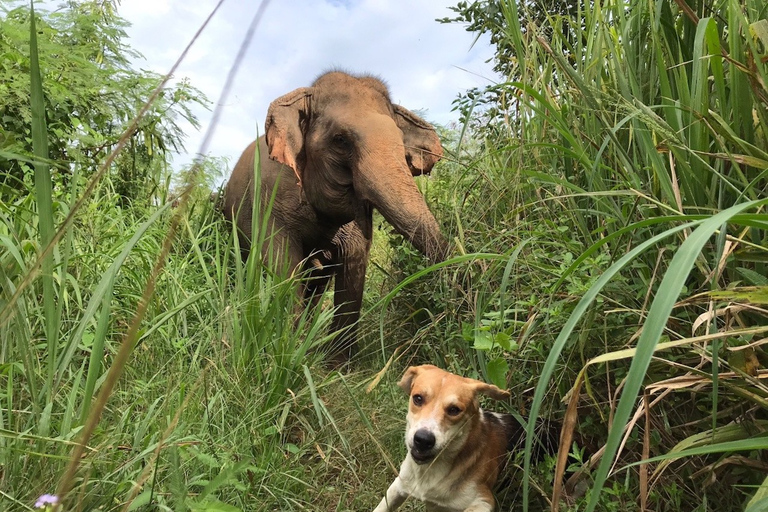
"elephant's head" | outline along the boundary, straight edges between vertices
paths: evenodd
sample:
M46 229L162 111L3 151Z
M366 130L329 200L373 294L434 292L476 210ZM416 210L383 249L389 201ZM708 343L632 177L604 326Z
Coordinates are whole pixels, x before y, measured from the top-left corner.
M442 154L440 140L432 127L413 113L391 102L387 88L380 80L372 77L356 77L340 72L331 72L319 77L311 87L298 89L275 100L270 106L266 122L266 137L270 158L294 169L307 200L320 215L339 225L350 222L372 206L379 210L386 219L418 249L435 262L445 258L447 245L412 176L429 173Z

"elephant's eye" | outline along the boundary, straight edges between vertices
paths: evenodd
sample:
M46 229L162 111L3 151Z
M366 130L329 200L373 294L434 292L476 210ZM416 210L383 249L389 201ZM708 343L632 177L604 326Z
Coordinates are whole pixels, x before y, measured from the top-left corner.
M338 133L333 136L333 143L337 148L345 150L349 150L351 146L351 142L349 138L345 134L341 133Z

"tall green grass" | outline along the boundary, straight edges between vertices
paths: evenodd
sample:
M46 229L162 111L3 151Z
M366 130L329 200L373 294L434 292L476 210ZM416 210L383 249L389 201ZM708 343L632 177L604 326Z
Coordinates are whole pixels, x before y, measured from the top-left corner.
M441 351L464 355L448 364L489 376L482 363L490 356L512 360L506 378L515 390L535 386L534 396L515 400L530 415L523 486L524 509L531 507L533 424L543 412L559 409L558 399L569 401L564 440L579 421L600 450L592 462L600 462L583 506L590 511L627 500L666 508L658 500L684 481L668 473L651 488L639 478L647 464L628 470L620 461L672 449L658 423L687 425L670 433L679 442L728 425L745 409L766 413L766 386L754 376L766 358L753 336L738 334L735 327L764 326L767 318L759 290L746 292L756 305L737 311L746 298L716 291L766 285L768 155L766 9L763 1L738 2L595 2L580 6L576 15L534 15L528 6L509 1L485 2L485 28L493 33L499 49L496 58L511 74L491 89L495 109L506 109L506 116L491 114L490 124L480 128L481 146L457 145L456 164L444 167L443 186L448 190L437 202L454 221L461 246L468 252L487 252L487 247L526 248L509 260L513 271L498 263L473 276L474 297L446 291L444 301L463 313L464 337L455 336L462 327L451 321L429 327L442 334ZM665 393L646 417L657 425L646 440L637 439L637 417L640 390L654 382ZM552 510L559 508L570 443L565 444L553 476ZM695 375L705 390L689 400L665 378ZM734 509L733 499L751 494L747 487L736 490L713 486L710 491L720 509ZM691 490L684 494L684 506L711 509L704 494ZM656 354L660 341L690 339L689 347ZM722 333L711 342L693 341L701 323L708 334ZM733 352L751 353L760 363L739 363ZM746 450L767 446L763 437L744 444ZM634 350L629 365L617 354L629 346ZM754 472L741 481L746 486L762 481ZM708 448L715 454L722 449L715 441ZM477 343L490 337L507 343Z
M30 71L33 151L37 161L35 165L35 182L40 238L40 247L47 247L53 236L53 215L51 177L48 162L49 157L45 110L37 49L33 4L30 4L31 13L30 22ZM43 272L43 300L46 322L46 334L49 356L48 363L49 369L46 381L47 401L51 401L54 364L58 345L58 331L59 315L55 303L53 254L49 253L44 256L42 264Z
M17 159L35 164L35 186L0 207L0 509L28 510L36 497L60 487L66 510L263 510L373 508L401 459L404 402L393 382L406 364L429 362L512 389L511 412L532 418L524 455L512 460L513 477L523 481L501 496L503 509L564 507L563 493L575 509L623 510L628 508L742 510L760 506L762 474L737 468L735 486L721 481L735 460L759 466L768 389L763 382L767 232L766 6L756 0L713 3L600 2L582 6L574 18L556 15L533 18L527 5L501 1L496 21L512 74L493 90L507 112L485 129L444 130L447 156L430 179L418 183L456 247L453 259L430 268L401 237L376 235L362 321L362 354L354 363L359 372L344 377L323 370L320 362L332 311L325 303L317 312L305 312L296 292L297 277L271 271L280 265L270 251L243 256L231 226L224 226L194 170L178 190L147 190L147 203L122 207L108 172L114 153L94 175L82 175L77 162L49 162L43 149ZM533 420L541 416L565 420L564 439L586 440L594 457L564 442L558 461L532 466ZM32 71L35 139L45 135L42 90ZM270 235L257 203L251 236L255 246L269 246ZM71 175L66 187L45 169L47 163ZM175 207L168 199L181 190L186 198ZM371 375L379 386L364 390Z
M281 464L294 445L291 433L333 420L317 395L326 382L309 378L305 369L320 357L332 311L295 316L301 305L297 292L297 278L269 272L257 251L245 262L209 198L210 191L196 189L194 180L184 185L184 201L173 207L169 191L147 186L147 201L123 210L108 173L110 159L92 176L71 173L67 189L49 173L42 78L45 74L38 69L33 14L30 33L35 186L0 207L0 277L2 284L0 325L2 384L0 395L1 509L28 510L39 495L56 491L65 510L136 510L146 506L177 510L248 510L256 500L273 509L300 502L297 489L305 488L300 472ZM62 173L78 168L78 162L56 162ZM318 413L307 418L296 412L314 404ZM254 239L265 236L255 222Z
M529 489L551 496L552 510L564 506L563 495L578 508L623 509L630 508L742 510L764 477L744 463L737 486L723 483L732 460L759 461L755 448L766 446L761 427L733 430L733 424L765 416L768 391L761 378L766 358L759 339L765 325L768 159L766 65L766 7L763 2L599 2L581 6L569 17L541 5L502 1L460 5L475 28L490 30L497 45L496 63L510 72L505 81L466 99L462 106L476 109L490 98L491 108L447 143L449 154L428 190L460 252L480 255L474 263L435 275L395 241L393 250L404 281L388 310L387 322L402 322L419 341L416 357L497 382L501 370L513 392L513 409L530 414L521 501L526 509L543 506ZM530 464L534 422L543 415L565 420L564 440L556 469L544 475ZM663 464L649 479L654 463L626 466L649 456L676 458L691 439L700 447L687 465ZM568 457L574 427L592 451L593 459L574 464ZM741 445L717 443L721 428L747 438ZM711 433L709 446L701 447L703 431ZM391 319L401 306L409 315ZM413 313L416 304L429 314Z

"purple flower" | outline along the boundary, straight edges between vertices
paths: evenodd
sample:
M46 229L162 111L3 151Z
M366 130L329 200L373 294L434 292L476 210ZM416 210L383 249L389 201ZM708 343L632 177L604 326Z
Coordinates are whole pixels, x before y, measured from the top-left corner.
M55 495L48 494L44 494L38 498L35 504L35 508L41 509L42 508L54 507L58 504L59 498Z

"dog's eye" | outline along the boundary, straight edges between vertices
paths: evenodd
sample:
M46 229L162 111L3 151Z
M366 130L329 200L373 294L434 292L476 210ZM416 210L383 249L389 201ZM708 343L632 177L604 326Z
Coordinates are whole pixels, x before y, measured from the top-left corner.
M462 411L458 406L452 405L446 409L446 413L450 416L455 416L459 415Z
M424 399L422 395L416 394L412 396L413 404L419 406L423 404Z

